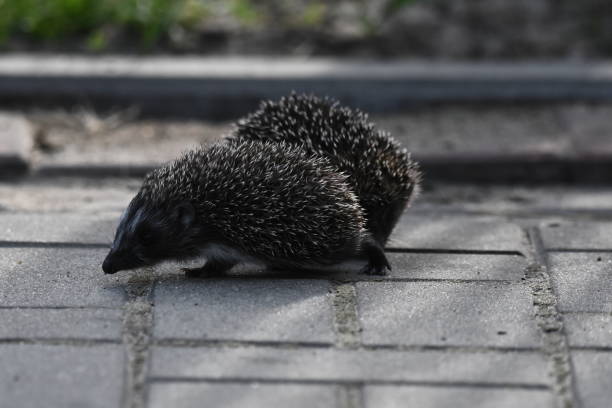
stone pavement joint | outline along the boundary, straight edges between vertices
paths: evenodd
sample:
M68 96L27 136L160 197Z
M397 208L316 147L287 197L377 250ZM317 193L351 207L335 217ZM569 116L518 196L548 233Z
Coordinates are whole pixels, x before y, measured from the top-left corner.
M336 344L340 347L353 348L358 347L361 343L361 329L357 313L357 298L355 285L351 283L339 283L334 285L333 292L334 324L336 335Z
M361 344L361 329L358 316L356 287L354 283L344 283L338 282L333 285L333 296L332 301L334 313L334 327L336 335L336 345L340 348L358 348ZM360 408L364 407L363 396L363 385L346 385L340 385L337 389L337 406L340 408Z
M126 364L124 388L122 402L122 408L146 408L146 372L150 352L149 348L152 336L152 306L150 299L154 285L146 281L139 282L140 275L136 274L130 279L130 283L126 288L128 299L124 307L123 326L123 340L126 350ZM146 268L143 273L151 273Z
M548 268L547 260L542 237L538 228L534 227L527 229L526 233L532 246L530 255L532 263L527 270L527 278L532 290L536 321L540 327L544 343L543 349L549 360L554 381L553 386L555 393L557 407L571 408L576 406L576 397L574 391L574 377L572 371L567 337L563 327L562 318L558 310L556 296L553 290L552 281Z

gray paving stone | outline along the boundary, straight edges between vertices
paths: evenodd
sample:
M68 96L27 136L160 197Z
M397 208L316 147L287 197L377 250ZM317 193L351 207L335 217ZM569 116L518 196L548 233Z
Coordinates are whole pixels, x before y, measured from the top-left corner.
M113 213L87 214L63 213L59 214L39 213L0 213L0 235L4 241L64 242L108 244L110 246L120 216L120 212Z
M336 391L334 386L280 384L215 384L155 383L150 387L149 400L149 408L165 408L172 407L191 408L212 407L235 408L267 408L271 407L320 408L335 407Z
M535 186L515 185L449 184L435 183L416 200L409 213L430 211L441 213L448 212L478 212L485 213L489 212L527 216L549 215L554 214L609 213L612 200L612 190L595 186L575 185L539 185ZM406 135L409 139L414 135ZM551 222L541 224L546 225Z
M608 408L612 399L612 389L610 386L610 380L612 377L612 352L578 351L572 351L572 361L574 369L577 392L581 408Z
M113 309L0 309L0 339L29 338L54 338L103 339L120 340L121 336L122 310Z
M534 320L533 303L529 287L521 284L512 284L472 282L466 283L427 282L362 282L357 284L359 312L363 330L362 335L363 342L367 344L438 345L536 347L541 345L540 335Z
M29 168L30 154L33 147L33 130L31 125L23 116L19 115L2 112L0 115L0 178L22 173L26 172Z
M470 250L519 251L524 251L527 245L526 237L519 226L505 221L496 217L478 217L442 215L433 215L417 214L411 215L409 211L399 220L387 246L391 248L414 248L437 249Z
M365 408L401 408L408 407L431 408L486 408L490 407L501 408L539 408L554 407L553 395L549 391L539 390L495 389L471 388L457 388L414 386L366 386L364 390Z
M98 306L121 307L125 297L124 287L129 277L126 273L109 276L102 273L101 266L106 250L98 249L63 248L0 248L0 306Z
M388 251L387 256L393 268L387 277L392 278L437 279L480 280L519 280L524 277L527 264L526 258L519 255L456 254L392 253Z
M334 342L334 337L329 282L314 280L242 280L232 279L226 280L208 279L206 280L174 281L161 282L155 289L155 335L161 337L197 339L202 338L248 340Z
M25 408L58 407L117 408L120 404L123 374L123 350L121 346L108 345L93 347L72 347L74 346L5 344L0 346L0 406Z
M601 312L612 312L612 274L612 253L550 253L549 261L554 287L559 298L559 307L560 311Z
M567 334L570 346L579 347L612 347L612 315L608 314L590 313L573 313L563 315L565 330Z
M541 228L541 233L544 244L547 248L587 249L601 249L608 250L612 249L612 222L588 222L578 223L550 222L544 224Z
M86 212L90 214L111 213L118 213L124 210L140 184L140 180L128 179L115 179L65 178L54 178L52 182L47 178L38 178L32 177L22 180L17 186L13 183L0 183L0 208L15 212L67 212Z
M271 347L208 347L202 348L154 347L152 355L151 376L158 377L216 379L273 379L339 381L404 381L502 383L509 384L548 384L547 363L543 355L535 352L485 352L481 353L451 352L440 350L413 351L377 350L356 350L321 348L282 349Z

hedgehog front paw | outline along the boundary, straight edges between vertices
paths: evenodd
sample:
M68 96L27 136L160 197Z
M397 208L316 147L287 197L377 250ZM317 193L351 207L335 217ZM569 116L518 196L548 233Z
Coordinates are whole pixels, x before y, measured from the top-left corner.
M182 271L184 271L187 278L204 278L210 276L204 265L204 267L196 268L182 268Z
M361 273L364 273L370 275L376 275L383 276L388 274L391 270L391 268L389 264L385 261L384 263L376 264L372 263L368 263L361 271Z
M206 278L222 276L227 271L233 267L234 263L225 261L217 260L210 260L206 262L206 264L201 267L197 268L182 268L187 278Z
M181 268L185 273L186 278L200 278L198 279L216 277L223 275L225 271L215 267L211 267L207 265L202 266L204 267L196 268Z

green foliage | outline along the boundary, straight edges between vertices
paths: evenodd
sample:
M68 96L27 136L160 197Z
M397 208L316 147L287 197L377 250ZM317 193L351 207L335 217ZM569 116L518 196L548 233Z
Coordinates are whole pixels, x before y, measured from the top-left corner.
M196 30L208 21L220 16L233 18L238 24L247 27L275 24L279 27L296 27L311 29L323 26L336 7L333 3L322 0L299 2L276 3L271 0L67 0L0 0L0 46L13 38L24 38L33 43L50 43L68 40L74 40L93 50L104 50L118 34L136 37L144 47L151 47L168 38L173 28L178 27L187 31ZM387 0L381 17L365 21L375 30L388 16L417 0ZM281 20L275 11L288 9ZM367 0L351 0L360 3L367 4Z
M230 10L237 20L243 24L248 25L254 25L260 21L260 15L253 2L249 0L232 0Z
M188 7L191 12L197 12L192 1L184 0L0 0L0 41L6 41L11 35L23 35L35 40L53 41L83 35L87 38L87 44L94 49L104 48L107 41L103 28L110 27L136 33L146 47L152 45L175 24L181 24L181 20L187 21L189 16L185 16L184 12Z
M385 12L387 15L391 15L404 7L416 2L418 0L390 0L386 3L385 8Z
M405 7L411 5L420 0L388 0L384 5L380 14L374 18L368 14L365 10L362 13L361 21L366 35L375 35L393 15ZM363 6L368 2L365 0L366 2L361 5Z
M0 6L0 38L7 39L11 34L20 33L41 39L55 39L67 35L76 34L88 30L93 26L97 25L105 18L104 5L94 0L1 0Z
M111 16L111 20L140 34L142 42L146 46L152 46L172 25L176 23L180 14L181 8L185 5L185 1L169 0L116 0L111 2L112 6L110 8Z
M323 24L326 14L328 11L328 5L323 2L314 1L316 2L310 2L306 7L301 17L301 21L304 26L310 26L308 27L317 26Z

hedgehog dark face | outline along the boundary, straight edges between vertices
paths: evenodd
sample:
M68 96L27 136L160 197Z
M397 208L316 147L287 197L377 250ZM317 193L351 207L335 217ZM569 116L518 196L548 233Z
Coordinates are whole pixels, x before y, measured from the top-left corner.
M187 202L175 204L168 209L147 205L140 196L136 196L132 201L122 216L110 251L103 263L102 268L106 274L112 274L124 270L153 265L165 260L184 259L198 255L196 240L199 230L195 224L195 211L193 206Z

